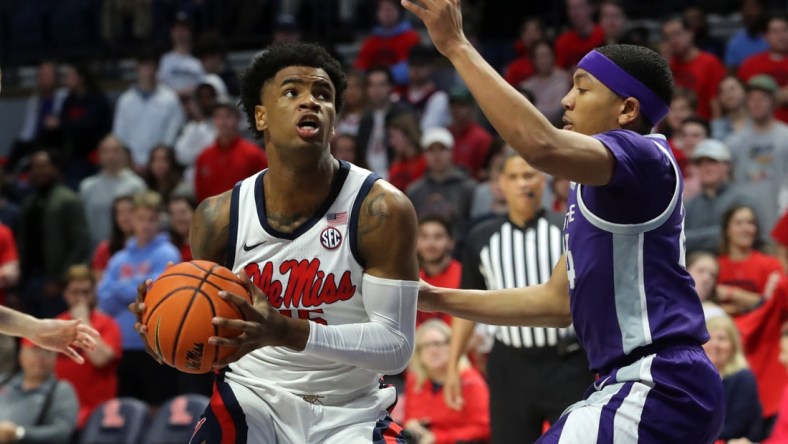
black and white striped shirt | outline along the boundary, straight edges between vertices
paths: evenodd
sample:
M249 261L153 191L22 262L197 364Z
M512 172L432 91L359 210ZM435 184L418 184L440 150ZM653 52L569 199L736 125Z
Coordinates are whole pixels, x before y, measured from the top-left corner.
M554 268L562 253L560 220L542 210L524 227L519 227L504 216L484 222L474 228L469 235L464 251L461 287L471 289L499 289L523 287L540 284L548 281ZM495 330L496 339L509 346L519 348L557 346L559 338L566 336L568 328L547 328L504 326L497 326Z

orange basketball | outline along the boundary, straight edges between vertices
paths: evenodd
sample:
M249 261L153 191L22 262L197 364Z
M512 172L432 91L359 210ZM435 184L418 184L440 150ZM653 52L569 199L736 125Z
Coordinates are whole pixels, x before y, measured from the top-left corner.
M236 275L226 268L209 261L195 260L174 265L157 278L149 289L145 298L146 310L142 320L148 331L147 338L152 349L157 350L167 364L187 373L206 373L212 371L214 363L235 351L232 347L220 347L207 343L211 336L233 337L239 335L241 331L214 326L211 321L216 316L231 319L244 319L242 313L234 305L217 296L220 291L226 291L246 298L252 303L251 296Z

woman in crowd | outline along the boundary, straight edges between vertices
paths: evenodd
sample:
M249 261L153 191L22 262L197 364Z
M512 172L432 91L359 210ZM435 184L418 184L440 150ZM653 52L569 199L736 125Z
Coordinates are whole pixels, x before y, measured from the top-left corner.
M114 198L112 208L112 229L110 238L99 243L94 251L91 263L91 267L97 282L100 281L110 259L114 254L123 249L133 230L132 224L133 202L133 197L129 195L125 195Z
M175 195L171 197L167 208L169 223L170 242L177 247L181 254L181 260L185 262L192 260L191 251L189 241L189 234L194 213L196 206L195 200L190 196L186 195Z
M561 102L571 84L571 77L569 73L556 66L553 46L548 42L544 40L534 44L532 51L532 58L534 65L534 74L520 84L520 87L532 91L535 97L534 104L548 119L552 123L557 126L563 126L562 119L565 110Z
M348 134L353 136L357 136L361 118L366 108L365 80L362 73L355 71L350 71L347 75L347 86L344 97L345 101L340 112L338 113L335 128L336 134Z
M720 271L718 279L717 294L719 301L730 314L741 314L751 310L759 305L764 299L769 297L782 273L782 267L777 259L761 252L760 249L763 245L756 214L750 206L738 205L728 209L723 218L721 244L719 261Z
M182 171L181 167L176 161L173 148L163 145L158 145L150 153L148 164L146 170L145 179L149 189L160 194L164 202L168 203L173 194L189 193L188 185L183 180Z
M462 410L458 411L448 408L444 401L442 386L449 362L449 344L451 329L441 320L433 319L425 322L417 330L415 340L415 348L406 379L404 424L406 429L414 438L413 442L420 444L431 444L478 443L487 442L490 438L489 415L489 393L486 383L478 372L473 368L465 357L461 358L460 364L463 405Z
M404 192L409 185L424 175L426 168L426 162L420 145L421 133L418 122L414 116L408 113L403 113L391 119L387 124L388 142L394 152L394 158L389 170L389 182Z
M692 254L687 257L687 269L694 281L696 291L703 305L704 312L707 319L716 316L725 314L716 302L715 288L719 272L719 267L716 257L710 253L702 252L698 252Z
M722 379L726 402L726 417L719 439L726 440L745 437L749 439L756 440L760 438L761 431L762 411L758 396L757 386L754 374L749 368L743 353L738 331L731 318L724 314L720 314L707 319L707 328L711 339L703 347L706 353L719 372Z
M788 375L777 360L779 331L788 311L784 304L786 284L779 261L759 251L762 244L756 215L752 208L744 205L738 205L729 209L723 217L719 263L720 269L716 291L718 302L728 314L732 315L741 335L744 353L756 378L765 421L764 430L768 431L776 415L782 391L788 382Z

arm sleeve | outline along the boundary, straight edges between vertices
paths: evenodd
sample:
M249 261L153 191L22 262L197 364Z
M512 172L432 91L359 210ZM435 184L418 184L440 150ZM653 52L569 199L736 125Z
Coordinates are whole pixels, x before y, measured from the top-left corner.
M73 388L66 381L59 381L53 395L52 404L49 411L45 417L42 425L26 427L25 438L18 442L28 444L65 444L69 443L71 434L76 427L77 415L79 408L77 399Z
M311 323L309 336L304 352L319 357L386 374L397 374L406 368L410 360L414 346L416 311L419 282L387 279L365 274L362 280L362 293L365 309L369 317L369 322L338 325L333 326Z

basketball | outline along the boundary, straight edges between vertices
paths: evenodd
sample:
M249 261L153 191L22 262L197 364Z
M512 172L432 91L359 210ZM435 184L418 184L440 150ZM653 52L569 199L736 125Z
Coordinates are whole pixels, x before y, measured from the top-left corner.
M243 314L232 304L219 297L218 292L225 291L244 297L252 302L251 296L242 283L229 269L209 261L195 260L174 265L157 278L150 287L145 298L146 309L142 321L147 327L147 337L150 347L158 352L167 364L187 373L206 373L212 371L215 362L234 352L234 348L207 344L211 336L233 337L239 335L241 331L214 326L211 321L216 316L231 319L244 319Z

